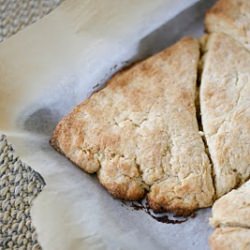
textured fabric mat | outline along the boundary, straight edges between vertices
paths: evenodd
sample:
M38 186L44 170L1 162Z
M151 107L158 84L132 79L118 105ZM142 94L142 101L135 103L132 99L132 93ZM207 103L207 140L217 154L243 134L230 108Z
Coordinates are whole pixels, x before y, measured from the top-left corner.
M63 0L0 0L0 42L6 38L14 34L26 26L34 22L42 17L48 13L56 7Z
M30 212L32 201L41 191L45 184L43 178L36 172L24 163L17 157L11 145L7 141L5 136L1 135L0 138L0 226L0 249L40 249L34 227L32 226Z

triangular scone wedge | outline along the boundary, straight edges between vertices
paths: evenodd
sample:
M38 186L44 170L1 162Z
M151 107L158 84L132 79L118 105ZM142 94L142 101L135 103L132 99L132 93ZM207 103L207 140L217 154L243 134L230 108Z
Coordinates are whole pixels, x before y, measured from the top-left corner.
M208 37L208 41L205 50L204 65L201 82L200 95L200 101L203 127L214 169L214 174L217 197L221 196L248 180L250 176L250 52L235 40L228 36L221 33L214 33Z
M142 198L147 191L151 189L149 197L150 203L154 208L162 208L171 210L180 214L190 213L195 209L211 205L214 192L211 175L211 168L197 124L195 103L197 70L199 58L199 45L196 40L186 37L171 47L148 59L118 73L108 82L107 86L79 105L59 123L54 132L51 143L55 148L64 154L72 161L88 173L96 173L102 185L116 197L128 200L137 200Z
M250 49L250 0L219 0L207 13L205 19L205 27L208 33L212 33L216 32L217 33L223 33L227 34L240 42L249 49Z
M246 228L230 227L221 227L223 228L218 228L214 231L209 240L211 250L249 250L250 248L250 229Z
M227 194L223 196L214 203L212 210L212 217L210 220L211 225L215 227L221 226L242 227L250 228L250 181L249 181L236 190L233 190Z

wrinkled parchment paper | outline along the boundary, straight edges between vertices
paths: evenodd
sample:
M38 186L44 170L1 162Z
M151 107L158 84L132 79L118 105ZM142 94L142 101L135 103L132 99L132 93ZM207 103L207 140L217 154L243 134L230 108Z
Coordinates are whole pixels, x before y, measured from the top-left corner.
M53 129L62 116L68 113L74 106L85 98L116 71L124 65L152 54L168 46L184 35L202 35L202 20L204 11L213 1L181 0L128 0L124 1L108 0L66 0L60 7L37 23L27 28L0 45L0 133L4 133L15 146L17 152L28 164L41 173L48 185L35 201L32 211L33 222L37 229L39 240L44 250L89 249L202 249L208 249L207 239L210 232L208 223L209 209L198 211L195 218L191 218L185 223L176 225L159 223L142 211L134 211L111 197L100 185L95 178L84 173L50 147L48 142Z

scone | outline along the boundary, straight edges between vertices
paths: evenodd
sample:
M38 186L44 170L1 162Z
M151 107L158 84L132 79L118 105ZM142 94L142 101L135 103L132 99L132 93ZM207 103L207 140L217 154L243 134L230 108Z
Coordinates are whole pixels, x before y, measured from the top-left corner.
M227 194L222 197L214 203L212 210L212 217L210 220L211 225L217 228L210 237L210 244L212 249L217 250L217 249L226 250L232 249L233 250L238 249L236 250L250 249L250 181L248 181L237 190L233 190Z
M249 250L250 248L250 229L246 228L230 227L225 227L220 228L217 228L213 233L210 238L209 242L210 244L211 250Z
M212 210L212 217L209 222L215 227L221 226L242 227L250 228L250 181L249 181L236 190L233 190L227 194L222 197L214 203Z
M215 185L217 197L220 197L232 189L241 185L250 178L250 97L250 56L249 51L234 39L222 33L214 33L208 36L207 44L205 49L206 53L204 59L203 71L201 80L200 95L200 100L202 120L203 127L213 165Z
M205 26L206 30L210 33L215 32L220 33L225 33L237 40L249 49L250 49L250 0L219 0L207 13L205 20Z
M88 173L96 173L102 185L115 197L126 200L140 200L147 192L150 206L156 210L164 209L172 211L180 215L186 215L201 207L207 207L212 204L214 192L211 174L211 166L198 128L195 105L197 72L199 57L199 45L197 41L191 38L185 38L169 48L116 74L107 84L104 88L79 105L57 125L50 143L73 162Z

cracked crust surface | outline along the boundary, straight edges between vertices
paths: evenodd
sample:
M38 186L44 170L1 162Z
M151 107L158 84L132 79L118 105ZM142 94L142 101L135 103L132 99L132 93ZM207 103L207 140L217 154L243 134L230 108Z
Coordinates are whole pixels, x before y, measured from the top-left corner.
M250 228L250 181L248 181L237 190L233 190L227 194L222 197L214 203L212 210L212 217L209 222L215 227L222 226L239 227L243 227Z
M206 30L210 33L214 32L221 33L225 33L229 35L240 42L249 49L250 49L250 0L220 0L207 12L205 20L205 26Z
M200 92L201 112L204 131L213 164L216 193L220 197L234 188L242 184L249 179L250 175L250 142L250 73L249 69L250 65L250 53L239 43L227 35L220 33L209 34L204 61L204 67L202 77Z
M221 227L223 228L218 228L214 231L209 240L210 246L212 250L249 250L250 248L250 229L245 228L231 227Z
M196 40L186 37L171 47L148 59L118 73L108 82L107 86L79 105L57 125L50 143L59 151L64 154L77 165L88 173L96 173L102 185L112 194L116 197L127 200L139 200L148 192L149 205L156 210L162 209L169 210L181 215L188 214L201 207L207 207L211 205L214 193L211 175L211 168L197 124L195 103L197 70L199 58L199 45Z

